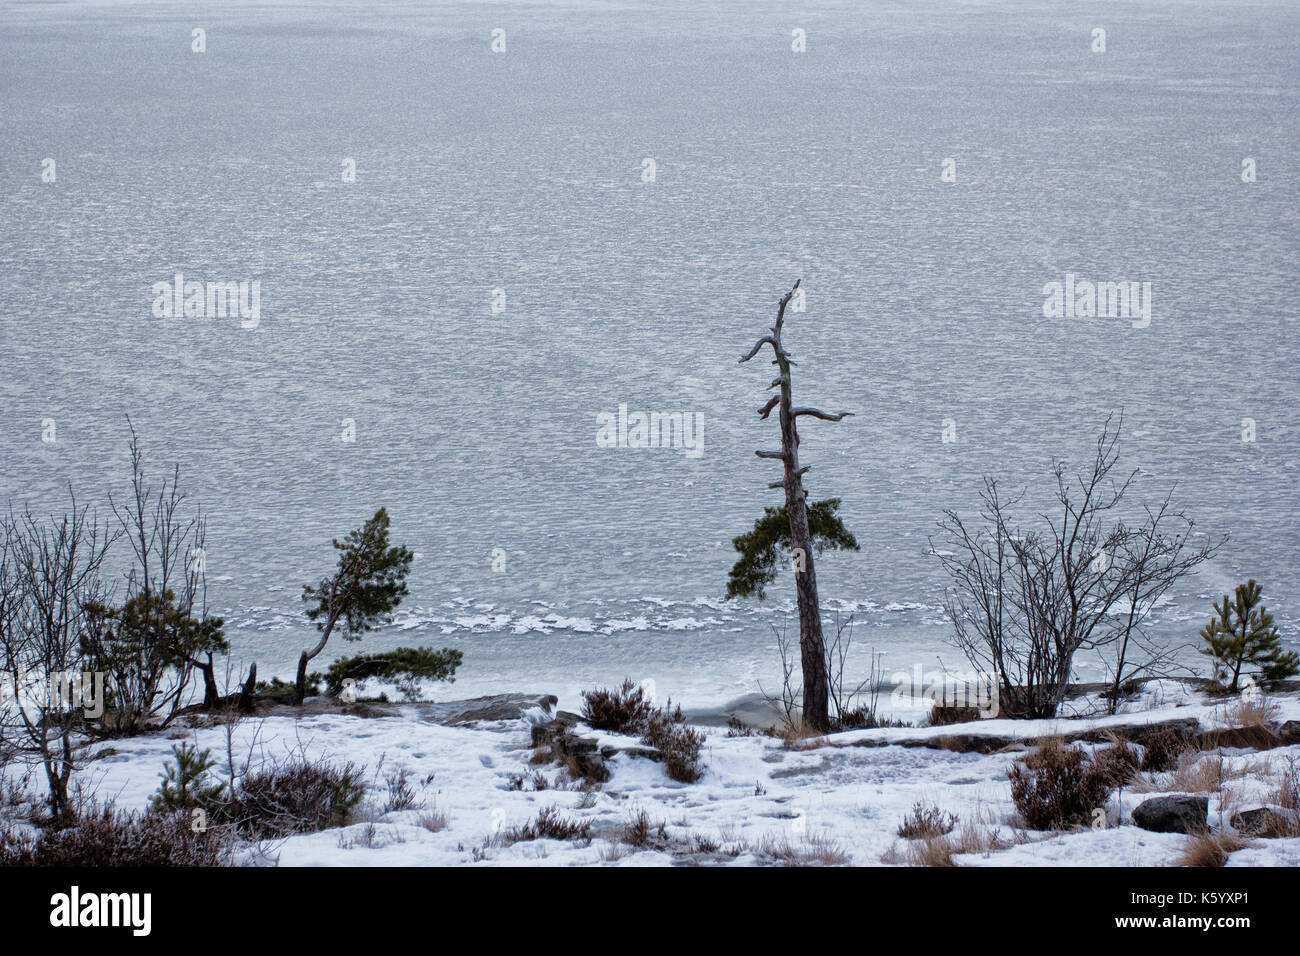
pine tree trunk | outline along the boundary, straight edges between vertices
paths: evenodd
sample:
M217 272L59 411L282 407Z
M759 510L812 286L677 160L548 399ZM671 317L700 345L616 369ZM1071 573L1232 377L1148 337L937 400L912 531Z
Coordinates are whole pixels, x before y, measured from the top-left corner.
M295 695L296 704L300 705L304 703L308 662L318 656L326 645L338 618L338 612L332 612L323 629L321 639L312 650L303 652L300 658L297 671Z
M802 476L808 469L799 466L797 420L801 415L836 423L852 413L842 411L832 414L810 407L793 407L791 389L791 361L781 341L785 310L800 285L797 280L793 287L779 302L775 324L739 362L748 362L766 345L771 347L780 375L768 388L779 386L780 392L757 411L766 420L774 406L778 406L781 435L781 451L757 450L756 455L761 458L782 460L783 481L768 486L784 488L796 584L800 631L800 650L802 677L803 721L806 728L818 734L830 731L829 700L829 680L807 510L807 495L802 485Z
M794 557L797 600L799 619L804 724L812 731L822 734L830 730L828 707L828 682L825 650L811 540L807 517L806 500L798 458L798 436L793 413L789 361L782 348L777 354L781 377L779 406L787 516L790 524L792 553Z
M299 705L303 704L305 697L306 676L309 659L307 652L304 651L301 655L298 664L295 689L295 703Z

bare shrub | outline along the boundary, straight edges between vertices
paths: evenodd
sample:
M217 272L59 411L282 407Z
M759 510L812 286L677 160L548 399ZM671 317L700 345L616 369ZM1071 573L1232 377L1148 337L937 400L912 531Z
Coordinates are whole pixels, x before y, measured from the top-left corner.
M1180 756L1190 748L1188 742L1184 737L1169 729L1163 729L1142 737L1140 743L1143 749L1140 770L1148 772L1162 772L1170 770L1177 766Z
M1053 462L1054 512L1040 512L1039 525L1022 529L1013 513L1022 496L1004 497L994 478L985 476L978 519L964 519L949 509L939 524L943 542L931 548L952 580L945 606L955 628L954 641L977 672L996 676L1000 684L1000 708L1004 717L1054 718L1066 692L1076 652L1092 650L1104 656L1111 676L1107 705L1114 713L1125 681L1169 668L1173 649L1154 641L1144 628L1151 612L1168 591L1216 551L1218 544L1192 546L1193 520L1171 506L1169 495L1156 507L1144 507L1145 519L1133 526L1117 518L1135 473L1112 475L1119 458L1120 421L1107 420L1087 465L1078 475L1069 475L1064 460Z
M1111 736L1111 746L1095 751L1093 755L1093 763L1098 773L1102 774L1113 788L1120 788L1129 784L1136 776L1141 766L1142 756L1134 746L1127 741Z
M652 714L643 737L644 742L657 749L663 757L665 772L671 779L686 783L697 782L703 775L703 769L700 765L700 756L705 738L702 734L685 725L679 709L675 714L659 709Z
M68 827L43 829L33 838L16 837L0 828L0 866L79 867L217 867L228 860L226 837L220 829L195 832L188 813L134 814L118 812L110 805L83 813Z
M747 738L755 736L757 732L755 728L747 724L734 714L729 714L727 722L727 727L726 736L729 738Z
M643 849L654 848L660 849L666 847L668 840L665 822L652 823L646 811L641 809L618 833L620 841L628 845Z
M94 698L94 680L85 688L81 677L87 671L81 645L94 608L107 592L100 572L114 535L70 493L67 514L42 521L31 512L0 516L0 671L0 699L8 703L0 709L0 742L17 759L44 771L50 817L57 825L68 823L75 814L68 790L96 709L104 710L102 683L97 701L86 701L87 693Z
M384 809L384 813L414 809L418 809L420 803L415 789L410 783L410 772L406 767L402 766L388 773L386 780L388 795Z
M705 736L687 726L680 706L674 707L670 698L663 707L656 707L645 695L643 690L628 678L615 690L601 689L584 693L584 718L593 728L631 734L640 734L642 741L660 752L666 773L671 779L688 783L698 781L703 774L700 758ZM588 784L599 784L609 777L602 763L598 766L605 775L591 775L596 766L559 747L562 736L552 742L552 754L567 767L573 780L583 779Z
M929 726L942 726L959 723L971 722L980 719L981 713L979 707L951 706L944 706L936 704L932 707L929 719Z
M311 762L300 756L285 764L244 774L228 814L240 828L259 838L284 836L315 831L346 824L366 792L360 771L350 762L340 767Z
M600 688L583 692L583 718L594 729L625 734L638 734L643 732L654 709L652 702L645 697L643 689L635 683L627 677L617 689Z
M918 801L897 830L899 836L908 839L926 838L943 835L951 832L957 824L957 817L923 801Z
M1059 740L1049 740L1034 751L1017 761L1008 769L1013 801L1019 813L1029 827L1040 830L1059 829L1090 823L1095 809L1103 806L1114 787L1109 769L1099 765L1083 750L1063 745Z
M500 842L507 845L540 839L551 839L564 841L583 840L591 840L591 823L586 821L576 821L563 817L553 805L542 810L535 819L520 826L507 829L500 834Z
M512 791L540 791L548 789L549 784L544 774L538 769L529 774L519 773L510 775L507 780L506 789ZM569 768L572 773L580 773L575 764Z

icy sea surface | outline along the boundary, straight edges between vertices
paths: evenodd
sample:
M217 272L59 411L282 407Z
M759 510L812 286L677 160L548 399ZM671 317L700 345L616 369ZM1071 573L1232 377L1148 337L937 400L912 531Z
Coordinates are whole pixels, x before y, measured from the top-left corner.
M393 627L365 638L366 646L454 645L467 655L456 695L515 689L563 693L630 674L691 705L712 706L777 680L774 631L792 620L788 573L761 603L722 600L734 537L777 499L775 467L752 454L776 441L776 422L756 418L771 376L766 363L737 364L797 277L807 298L786 324L798 402L856 414L840 424L808 423L801 451L813 499L836 496L862 551L824 556L818 567L828 622L855 614L856 668L873 646L891 669L961 665L940 608L945 581L927 542L944 508L971 513L982 473L1042 493L1054 456L1080 463L1107 413L1124 409L1123 468L1138 468L1133 504L1175 491L1207 536L1232 535L1221 554L1159 610L1156 632L1191 642L1218 594L1255 576L1292 647L1300 634L1300 442L1295 143L1300 140L1300 7L1290 3L827 2L796 10L779 3L86 2L0 2L0 501L57 508L67 481L90 502L125 489L128 413L158 474L179 460L188 489L209 513L209 600L227 620L235 668L285 673L310 636L298 594L334 561L329 543L385 504L397 538L417 552L410 594ZM1044 317L1044 284L1085 280L1151 282L1151 320ZM260 317L155 318L153 287L180 272L189 280L260 282ZM703 451L597 447L597 415L637 410L703 416Z

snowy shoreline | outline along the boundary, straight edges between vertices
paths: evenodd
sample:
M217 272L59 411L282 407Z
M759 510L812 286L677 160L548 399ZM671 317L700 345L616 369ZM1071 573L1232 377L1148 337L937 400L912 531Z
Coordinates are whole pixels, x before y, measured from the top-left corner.
M153 734L96 743L77 780L122 810L145 810L174 745L186 742L211 750L218 768L303 755L313 760L362 765L369 794L348 825L275 840L255 862L294 866L483 865L612 865L842 863L860 866L908 862L909 841L898 837L899 824L918 802L952 814L984 851L952 855L958 865L1168 866L1177 862L1189 836L1146 831L1132 824L1130 813L1143 799L1169 792L1171 774L1146 774L1107 800L1104 825L1061 832L1030 831L1017 824L1006 771L1035 738L1192 718L1203 732L1231 725L1234 701L1211 701L1180 682L1156 681L1114 717L1026 721L992 719L948 726L861 729L790 744L769 736L736 736L702 723L704 776L695 784L670 781L657 761L628 753L637 739L578 727L608 753L611 776L602 786L584 789L556 765L534 763L532 728L556 717L546 698L512 718L448 725L426 704L323 705L317 698L297 713L277 712L242 719L232 727L228 754L226 725L210 718ZM1206 794L1210 826L1226 829L1237 810L1266 806L1282 774L1300 760L1299 740L1262 751L1221 746L1197 755L1197 761L1219 761L1219 786ZM1300 866L1300 837L1256 839L1230 855L1230 866ZM565 820L588 826L586 838L504 840L549 808ZM1266 698L1278 726L1300 720L1300 692L1290 691ZM416 790L414 807L391 811L391 773L403 768ZM977 737L1013 739L992 752L946 748L943 739ZM647 839L637 821L651 828Z

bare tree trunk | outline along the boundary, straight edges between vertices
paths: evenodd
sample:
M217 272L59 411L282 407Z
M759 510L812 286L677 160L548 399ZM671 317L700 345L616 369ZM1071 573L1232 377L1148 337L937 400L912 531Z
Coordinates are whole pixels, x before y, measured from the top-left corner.
M195 661L196 665L203 677L204 685L204 701L203 706L205 710L212 710L220 706L220 697L219 688L216 680L214 662L211 654L207 654L207 661Z
M829 730L828 695L825 648L811 541L806 508L806 493L803 489L798 457L798 438L793 415L789 361L783 349L777 352L780 374L780 420L787 516L789 520L799 616L801 660L803 676L803 722L812 730L821 733ZM782 301L781 314L789 297Z
M777 318L769 336L764 336L740 362L747 362L766 344L772 347L779 375L769 387L779 387L779 394L768 401L758 412L766 420L773 407L778 407L781 436L781 452L757 451L758 458L779 458L783 464L783 480L770 486L784 488L791 535L800 629L801 664L803 677L803 721L810 730L821 734L830 730L826 657L813 557L812 541L807 518L807 494L802 485L802 476L810 469L799 466L796 420L801 415L837 422L850 413L829 414L814 408L795 408L792 403L791 360L781 341L785 309L800 284L796 281L795 286L779 301Z
M241 690L238 702L238 708L240 712L247 713L252 711L256 684L257 666L255 661L250 667L248 678Z

